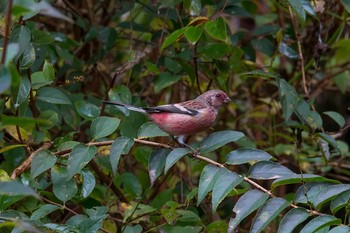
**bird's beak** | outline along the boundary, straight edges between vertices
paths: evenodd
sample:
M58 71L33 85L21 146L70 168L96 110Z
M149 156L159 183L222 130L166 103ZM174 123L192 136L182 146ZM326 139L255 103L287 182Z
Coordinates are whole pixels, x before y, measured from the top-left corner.
M231 99L228 97L227 96L224 100L224 103L227 104L231 102Z

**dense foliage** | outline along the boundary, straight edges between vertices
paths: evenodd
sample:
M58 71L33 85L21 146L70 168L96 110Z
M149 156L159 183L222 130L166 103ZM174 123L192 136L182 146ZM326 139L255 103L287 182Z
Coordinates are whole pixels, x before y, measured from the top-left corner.
M250 232L349 232L350 168L348 103L350 86L350 58L349 18L350 6L348 1L301 0L259 1L237 0L106 1L70 1L0 0L1 21L0 108L0 232ZM111 100L141 106L152 106L189 100L209 89L222 89L232 98L233 102L223 108L214 128L191 137L188 143L198 149L198 154L181 147L140 113L134 113L120 107L103 105L101 100Z

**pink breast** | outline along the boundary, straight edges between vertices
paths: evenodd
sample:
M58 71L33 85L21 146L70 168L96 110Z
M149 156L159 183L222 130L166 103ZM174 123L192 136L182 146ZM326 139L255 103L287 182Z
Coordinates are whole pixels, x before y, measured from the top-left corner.
M215 120L216 116L211 114L209 115L200 114L193 116L183 114L171 113L159 113L155 114L151 114L149 118L163 130L168 133L175 136L180 135L192 135L199 132L204 130L211 126Z

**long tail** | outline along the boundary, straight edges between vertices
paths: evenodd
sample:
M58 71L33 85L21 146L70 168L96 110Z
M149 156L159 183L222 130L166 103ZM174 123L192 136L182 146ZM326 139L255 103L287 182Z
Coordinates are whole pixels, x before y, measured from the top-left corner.
M140 112L146 114L148 113L142 108L140 107L137 107L121 103L117 102L105 101L103 101L103 103L111 105L115 105L124 107L132 111Z

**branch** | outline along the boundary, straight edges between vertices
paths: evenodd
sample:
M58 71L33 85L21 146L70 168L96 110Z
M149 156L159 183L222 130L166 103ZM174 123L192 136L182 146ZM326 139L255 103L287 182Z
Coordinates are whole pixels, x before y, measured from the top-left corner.
M16 179L16 177L20 175L28 169L31 164L33 157L39 152L43 150L46 150L50 148L52 144L51 142L44 142L44 144L39 148L35 151L31 153L29 157L24 161L23 161L21 165L16 168L11 175L11 179Z
M9 35L11 23L12 10L13 0L9 0L8 3L8 8L6 12L7 12L5 18L5 30L3 42L3 51L1 59L1 64L5 64L7 49L7 47L9 39Z

